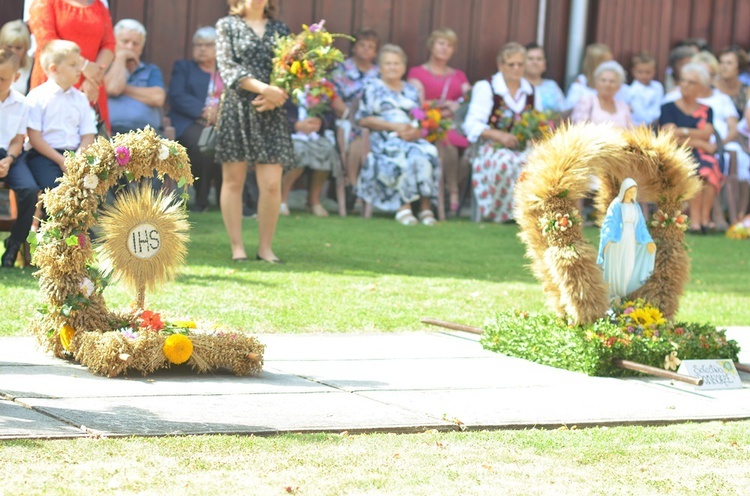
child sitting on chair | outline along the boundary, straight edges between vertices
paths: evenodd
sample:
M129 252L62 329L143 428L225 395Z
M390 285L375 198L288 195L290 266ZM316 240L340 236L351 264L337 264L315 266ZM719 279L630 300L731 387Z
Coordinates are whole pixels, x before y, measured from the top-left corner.
M4 241L5 251L0 262L3 268L12 268L15 263L18 253L30 230L38 194L39 188L21 155L26 132L29 109L23 96L11 86L20 78L20 60L12 50L0 48L0 182L4 182L15 193L17 206L17 218L12 227L10 236Z
M97 130L95 116L87 98L82 92L74 87L81 77L82 69L82 59L78 45L67 40L55 40L48 43L44 48L41 55L41 64L49 79L43 84L31 90L26 98L29 108L28 134L32 149L29 153L28 166L41 189L54 188L57 179L63 176L66 171L64 155L66 151L78 151L93 143Z

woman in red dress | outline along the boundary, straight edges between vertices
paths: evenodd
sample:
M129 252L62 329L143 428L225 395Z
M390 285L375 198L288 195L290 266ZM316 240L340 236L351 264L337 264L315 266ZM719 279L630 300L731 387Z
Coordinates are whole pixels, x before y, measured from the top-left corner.
M60 39L74 42L80 47L83 60L82 77L76 86L85 93L92 105L97 106L101 118L109 125L109 119L106 92L103 83L104 74L114 58L115 39L109 9L99 0L34 0L30 9L29 26L36 40L39 53L51 40ZM36 57L31 80L31 88L38 86L46 81L47 77L40 64L40 57Z

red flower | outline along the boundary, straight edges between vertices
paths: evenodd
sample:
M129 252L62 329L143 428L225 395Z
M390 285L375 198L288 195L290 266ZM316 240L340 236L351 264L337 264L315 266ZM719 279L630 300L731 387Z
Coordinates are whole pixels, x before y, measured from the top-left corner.
M684 335L685 331L683 328L676 328L674 331L674 333L681 336L682 335Z
M140 315L141 327L150 329L154 331L158 331L164 328L164 324L161 319L158 313L146 310Z

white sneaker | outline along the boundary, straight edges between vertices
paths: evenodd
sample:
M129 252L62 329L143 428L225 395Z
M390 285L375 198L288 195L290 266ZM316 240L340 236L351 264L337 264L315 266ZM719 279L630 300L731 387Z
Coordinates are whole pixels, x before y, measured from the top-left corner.
M428 226L434 226L437 222L436 218L431 210L424 210L417 215L422 224Z
M409 209L403 209L405 210L400 210L396 213L395 218L396 221L403 225L414 225L419 224L417 220L413 215L412 211Z
M288 216L290 215L290 211L288 205L285 203L281 203L280 208L279 214L283 216Z

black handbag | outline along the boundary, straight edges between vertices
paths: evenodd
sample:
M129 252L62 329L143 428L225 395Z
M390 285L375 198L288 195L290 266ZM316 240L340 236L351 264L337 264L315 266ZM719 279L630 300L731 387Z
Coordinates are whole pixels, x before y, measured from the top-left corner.
M210 125L203 128L199 137L197 145L200 151L205 154L214 154L216 147L216 130L214 125Z

